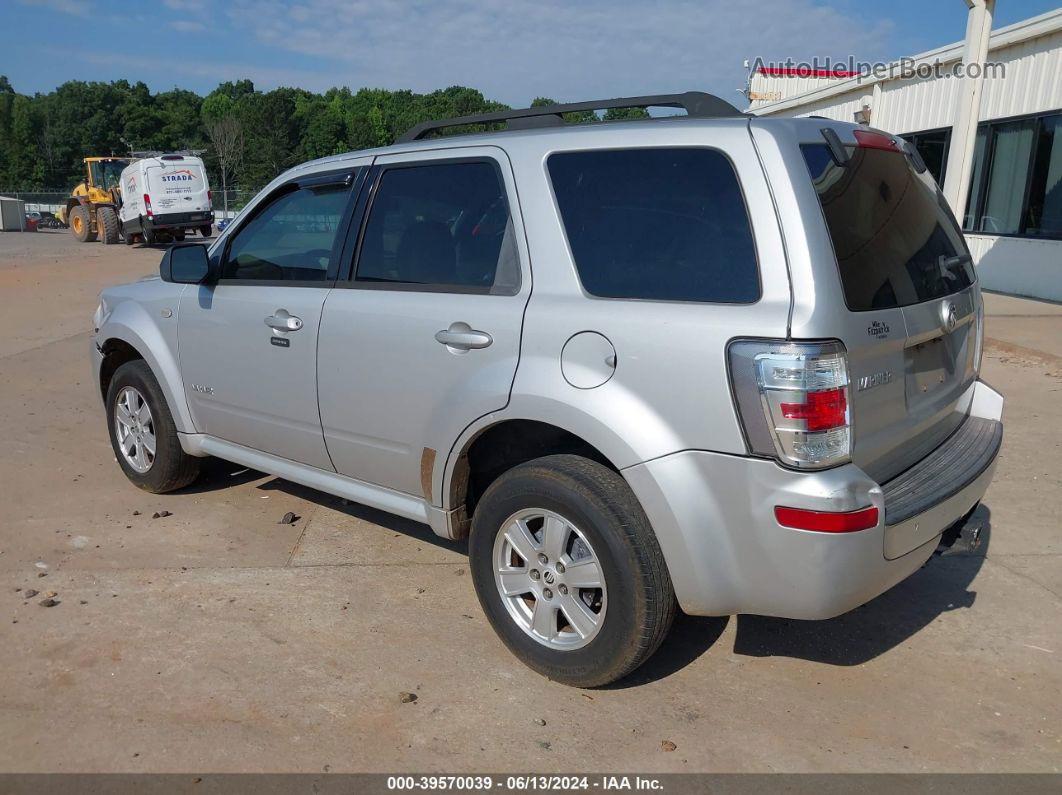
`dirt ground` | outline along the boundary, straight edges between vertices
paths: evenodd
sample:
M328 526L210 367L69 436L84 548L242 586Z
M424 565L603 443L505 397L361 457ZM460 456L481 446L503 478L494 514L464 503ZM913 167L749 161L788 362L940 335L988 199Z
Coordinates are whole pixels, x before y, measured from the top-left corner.
M0 771L440 771L603 772L642 771L1060 771L1062 757L1062 306L990 296L985 379L1007 393L1005 449L983 509L990 518L989 538L978 555L942 557L870 604L829 622L803 622L760 618L680 619L662 649L637 675L609 690L581 691L550 683L519 664L494 636L475 601L463 545L440 542L427 528L218 461L195 486L176 495L152 496L129 485L114 462L88 361L90 322L99 288L156 271L160 250L76 243L65 232L0 233L0 718ZM302 516L293 527L277 523L287 510ZM418 695L412 704L399 700L402 690ZM39 605L52 590L59 605Z

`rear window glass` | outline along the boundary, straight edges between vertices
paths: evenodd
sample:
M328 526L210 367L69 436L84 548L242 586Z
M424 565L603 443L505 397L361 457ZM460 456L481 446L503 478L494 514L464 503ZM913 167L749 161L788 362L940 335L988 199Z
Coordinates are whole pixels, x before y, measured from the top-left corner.
M547 165L570 247L584 290L597 297L730 303L754 303L761 295L754 243L746 206L733 167L723 154L709 149L664 148L561 153L550 156Z
M862 147L848 149L851 158L846 168L835 164L825 143L801 146L820 202L835 252L848 308L854 311L900 307L939 298L968 287L975 280L971 263L947 263L954 256L967 254L964 238L930 174L918 175L901 153Z

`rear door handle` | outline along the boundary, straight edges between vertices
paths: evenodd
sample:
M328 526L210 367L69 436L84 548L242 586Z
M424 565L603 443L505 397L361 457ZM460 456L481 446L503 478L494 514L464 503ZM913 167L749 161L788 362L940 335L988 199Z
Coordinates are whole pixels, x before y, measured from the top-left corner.
M465 322L455 322L450 325L448 329L438 331L435 335L436 341L449 347L465 351L472 349L481 349L490 346L493 341L491 335L483 331L473 329Z
M265 318L265 324L270 327L277 330L287 332L300 330L303 326L303 321L299 318L289 314L285 309L278 309L274 314Z

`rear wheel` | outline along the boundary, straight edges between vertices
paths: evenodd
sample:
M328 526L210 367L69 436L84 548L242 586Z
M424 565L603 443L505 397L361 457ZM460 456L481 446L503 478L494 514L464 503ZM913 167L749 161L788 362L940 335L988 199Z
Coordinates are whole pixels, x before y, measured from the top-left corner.
M119 366L111 380L107 395L107 419L111 443L118 463L129 480L140 488L153 493L163 493L179 489L194 481L199 472L200 460L185 453L181 447L170 411L154 374L143 360L135 360Z
M207 237L211 236L212 232L212 225L205 225L201 227L200 226L199 231L202 237Z
M75 238L80 242L94 242L97 238L97 232L92 229L90 213L86 207L78 205L71 209L69 215L69 222L71 231Z
M473 578L479 600L491 624L509 649L525 664L553 680L579 687L601 686L626 676L650 657L665 637L677 609L673 589L657 540L636 498L620 475L600 464L574 455L554 455L521 464L498 478L485 492L474 512L469 548Z
M102 234L102 242L105 244L117 244L120 238L119 229L119 222L117 214L113 207L100 207L97 212L97 226Z

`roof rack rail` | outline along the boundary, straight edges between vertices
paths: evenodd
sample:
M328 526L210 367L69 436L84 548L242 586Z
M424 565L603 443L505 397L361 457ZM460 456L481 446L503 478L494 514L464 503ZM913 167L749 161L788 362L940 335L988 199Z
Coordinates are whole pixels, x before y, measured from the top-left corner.
M650 107L672 107L685 109L688 116L696 118L739 117L746 115L730 104L717 96L702 92L689 91L685 93L616 98L502 111L425 122L415 125L397 139L396 143L405 143L422 139L431 132L457 126L505 122L508 129L524 129L565 125L563 115L567 113L615 108Z

